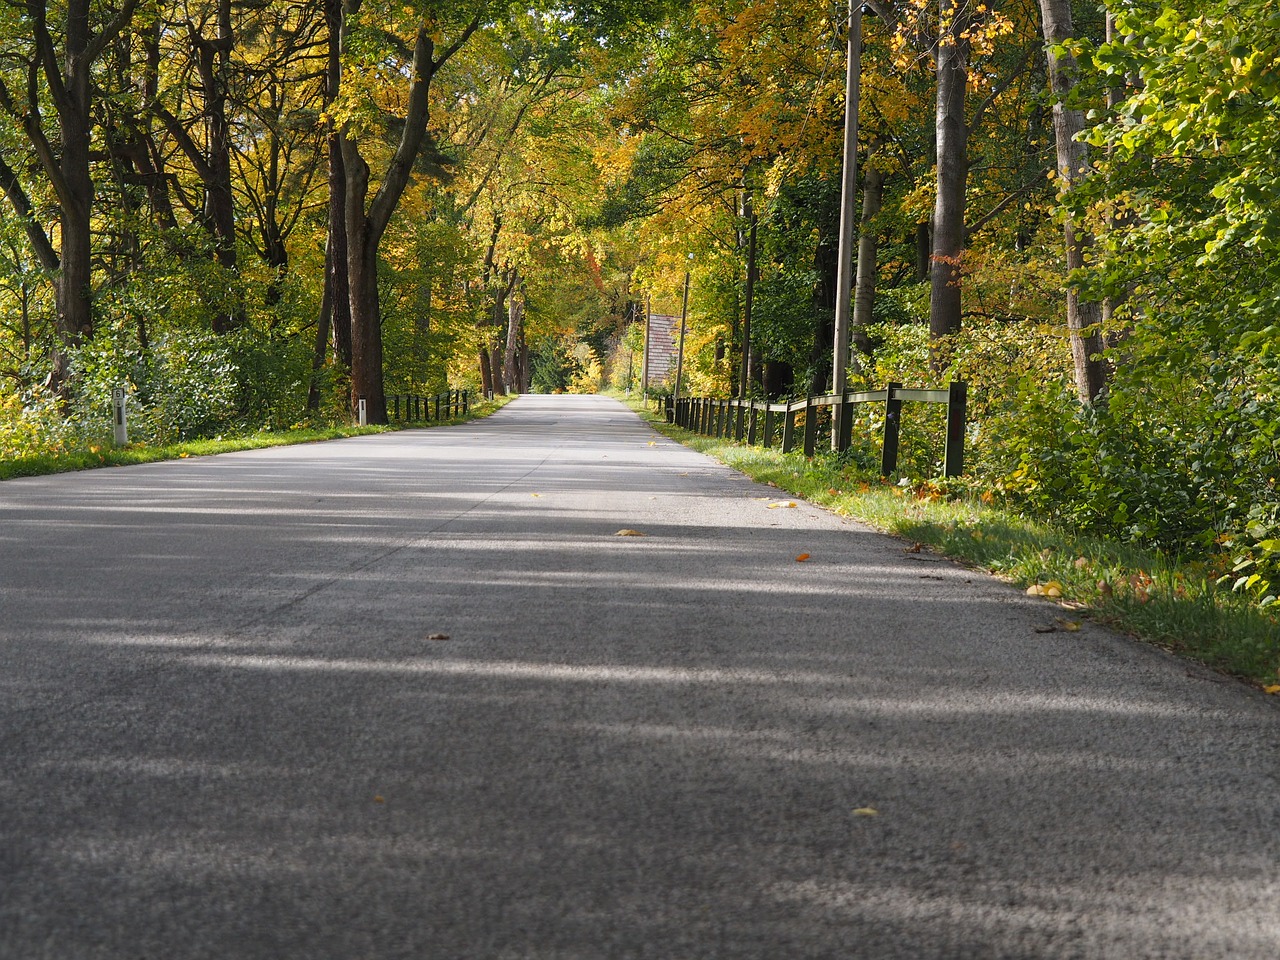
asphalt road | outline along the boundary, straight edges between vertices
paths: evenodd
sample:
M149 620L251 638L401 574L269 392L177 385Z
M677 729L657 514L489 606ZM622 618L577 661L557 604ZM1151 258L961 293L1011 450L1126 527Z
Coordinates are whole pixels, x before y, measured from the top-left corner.
M527 397L474 425L0 483L0 959L79 960L486 958L703 960L707 958L1164 958L1280 958L1280 703L1255 691L1088 624L1079 632L1039 633L1061 610L797 501L655 435L620 404L594 397Z

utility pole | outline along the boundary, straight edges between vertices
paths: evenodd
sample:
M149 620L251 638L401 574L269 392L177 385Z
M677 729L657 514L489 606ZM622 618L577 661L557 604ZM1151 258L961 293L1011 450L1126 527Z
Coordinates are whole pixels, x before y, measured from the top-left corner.
M749 381L752 371L750 361L751 339L751 327L756 266L757 234L757 217L748 191L744 203L749 219L749 228L745 290L744 318L742 336L742 351L739 382L738 399L743 402L747 398Z
M683 301L677 355L677 366L675 384L673 392L673 404L678 403L680 396L680 391L687 317L690 282L690 271L686 270L684 281Z
M843 150L843 162L833 365L833 393L842 397L847 387L847 368L850 352L850 315L852 284L852 254L856 220L855 212L857 169L857 143L860 88L861 36L862 0L849 0L848 8L846 98ZM848 413L842 400L834 409L835 415L832 432L832 449L841 449L841 436Z
M642 361L642 396L646 401L649 386L650 332L652 312L650 295L646 294L645 307L645 329L644 349Z

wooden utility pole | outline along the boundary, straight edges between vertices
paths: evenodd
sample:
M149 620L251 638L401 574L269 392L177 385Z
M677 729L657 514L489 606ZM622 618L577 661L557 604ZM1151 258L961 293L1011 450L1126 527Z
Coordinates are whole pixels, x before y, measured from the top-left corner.
M673 405L679 401L683 362L684 346L688 308L690 280L690 272L686 270L684 282L683 300L680 329L678 341L677 364L675 383L673 391Z
M757 218L748 193L745 203L747 208L750 222L748 242L744 313L738 397L741 402L747 398L749 381L752 372L750 361L751 339L751 327L756 266L757 236Z
M862 0L849 0L848 9L846 91L841 198L833 366L833 393L842 396L846 390L850 337L850 312L853 281L852 258L856 221L857 143L860 88L861 34ZM833 410L835 423L843 423L845 405L840 401ZM840 449L840 429L832 429L832 449Z
M647 293L645 304L645 320L644 349L642 363L642 398L647 399L647 393L649 386L650 352L650 340L652 309L651 304L651 298Z

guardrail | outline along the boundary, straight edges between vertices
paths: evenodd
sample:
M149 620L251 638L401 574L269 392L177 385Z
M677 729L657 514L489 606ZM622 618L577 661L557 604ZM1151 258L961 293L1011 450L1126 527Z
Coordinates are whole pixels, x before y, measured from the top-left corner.
M433 396L392 394L387 396L387 410L389 419L394 422L415 422L438 421L469 412L469 390L455 390L440 393Z
M674 403L669 396L665 401L668 422L701 434L771 447L780 422L782 452L789 452L795 448L798 416L804 414L800 435L805 456L814 456L818 435L818 409L832 408L831 422L837 438L835 449L843 451L851 445L854 406L859 404L878 403L884 406L881 473L886 476L896 471L903 402L941 403L947 406L944 476L959 476L963 471L967 384L956 380L945 389L911 389L892 382L883 390L819 396L784 402L745 401L709 398L682 398Z

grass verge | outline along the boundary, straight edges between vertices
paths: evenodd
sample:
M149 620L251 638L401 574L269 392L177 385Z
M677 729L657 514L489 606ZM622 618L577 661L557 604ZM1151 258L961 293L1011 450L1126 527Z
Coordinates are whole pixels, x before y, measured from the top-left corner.
M460 424L490 415L514 397L500 397L495 400L472 403L468 413L436 422L403 423L381 426L336 425L293 429L285 431L267 431L239 436L189 441L167 445L132 444L121 447L106 443L60 452L18 457L0 461L0 481L19 477L44 475L111 466L120 466L336 439L408 429L418 429Z
M1280 620L1216 585L1217 570L1210 563L1178 562L1159 553L1108 540L1081 536L1042 518L1029 517L996 502L985 503L974 494L950 495L943 484L928 482L888 482L827 457L814 458L705 437L671 426L634 397L626 401L659 431L754 478L910 542L907 549L925 548L991 572L1060 606L1056 629L1078 629L1080 618L1087 617L1280 694Z

